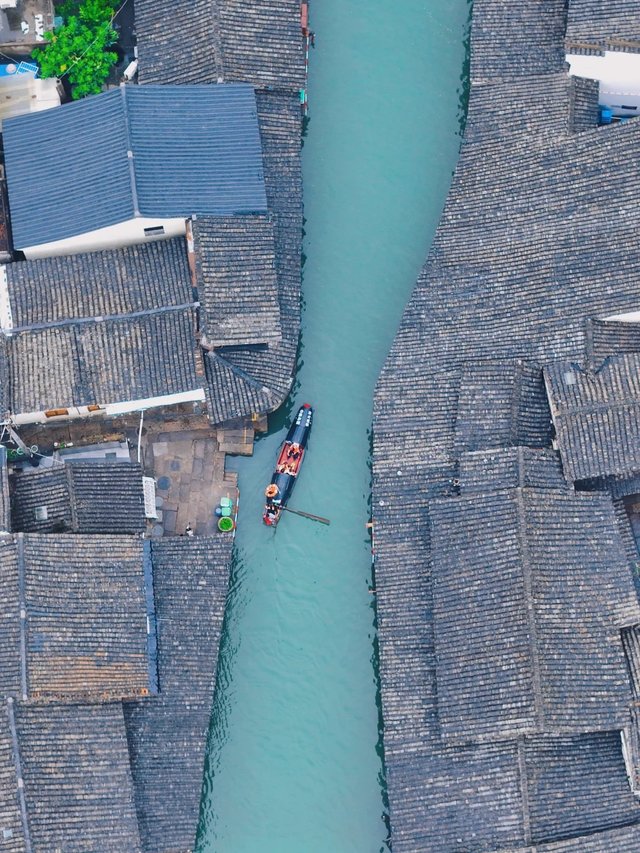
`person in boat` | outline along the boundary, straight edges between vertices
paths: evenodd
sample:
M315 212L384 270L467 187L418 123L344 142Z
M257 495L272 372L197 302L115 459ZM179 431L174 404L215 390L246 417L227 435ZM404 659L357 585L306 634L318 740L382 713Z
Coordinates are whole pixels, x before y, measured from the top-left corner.
M270 483L265 490L265 495L267 499L267 508L272 507L276 512L281 502L281 497L279 489L275 483Z
M295 461L299 459L301 454L301 449L299 443L292 443L288 451L288 458L292 459Z

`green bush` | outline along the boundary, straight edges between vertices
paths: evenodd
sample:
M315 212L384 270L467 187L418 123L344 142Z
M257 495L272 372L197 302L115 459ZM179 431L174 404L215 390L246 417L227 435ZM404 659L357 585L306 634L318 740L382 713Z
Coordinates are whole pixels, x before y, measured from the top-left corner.
M81 3L74 0L69 0L59 10L65 20L63 24L52 32L45 32L46 46L33 51L32 56L40 64L40 77L59 77L67 76L72 88L72 98L77 99L100 92L112 66L117 60L117 54L108 50L117 40L117 34L113 28L112 21L115 5L114 0L85 0Z

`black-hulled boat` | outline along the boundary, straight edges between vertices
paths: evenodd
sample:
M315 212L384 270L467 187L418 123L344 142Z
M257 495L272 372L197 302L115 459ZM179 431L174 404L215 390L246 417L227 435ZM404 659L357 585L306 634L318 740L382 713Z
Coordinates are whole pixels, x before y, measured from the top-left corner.
M292 492L304 458L313 418L313 408L306 402L299 410L296 417L289 430L278 456L276 467L271 480L265 491L266 501L263 514L263 522L270 526L276 526L280 518L282 509L286 504Z

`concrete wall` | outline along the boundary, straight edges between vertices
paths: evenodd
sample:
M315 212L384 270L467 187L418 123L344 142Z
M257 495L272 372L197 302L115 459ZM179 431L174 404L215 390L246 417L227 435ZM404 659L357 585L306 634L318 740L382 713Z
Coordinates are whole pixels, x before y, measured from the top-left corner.
M28 247L16 247L23 251L27 259L32 259L94 251L102 249L113 249L157 239L163 239L186 234L185 218L159 218L137 217L127 221L65 239ZM145 228L160 227L164 227L164 234L155 237L145 235Z
M16 414L11 419L12 423L19 426L27 424L57 422L110 415L126 414L154 408L167 407L188 402L205 402L205 393L203 389L191 389L193 390L158 397L120 402L102 405L97 409L91 412L87 406L75 407L68 407L63 414L47 417L44 411Z
M625 116L640 115L640 54L614 51L605 51L604 56L592 55L566 54L566 58L572 75L600 81L600 103L613 109L614 115Z

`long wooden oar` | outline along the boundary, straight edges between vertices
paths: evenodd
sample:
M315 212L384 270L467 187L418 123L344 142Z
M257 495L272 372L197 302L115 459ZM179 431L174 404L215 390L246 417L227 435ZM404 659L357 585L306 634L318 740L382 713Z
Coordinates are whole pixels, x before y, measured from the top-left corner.
M331 522L329 519L312 514L302 511L296 510L286 506L284 506L279 509L319 522L329 526Z

